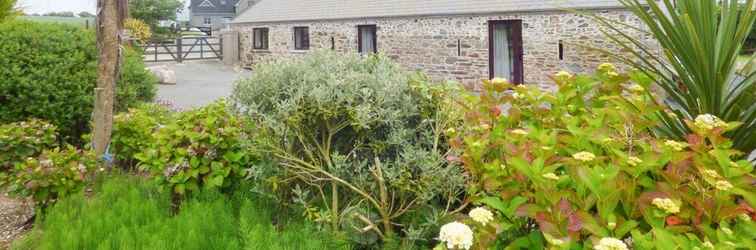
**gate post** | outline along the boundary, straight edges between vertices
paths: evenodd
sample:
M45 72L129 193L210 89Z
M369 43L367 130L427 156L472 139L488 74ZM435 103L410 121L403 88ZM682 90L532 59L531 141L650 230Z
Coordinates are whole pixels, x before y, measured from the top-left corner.
M236 31L225 31L221 33L221 41L222 61L228 65L235 65L239 63L239 33Z
M178 63L182 63L183 59L183 52L182 54L183 46L182 41L183 39L179 33L179 37L176 40L176 44L177 48L176 50L177 58L176 58Z

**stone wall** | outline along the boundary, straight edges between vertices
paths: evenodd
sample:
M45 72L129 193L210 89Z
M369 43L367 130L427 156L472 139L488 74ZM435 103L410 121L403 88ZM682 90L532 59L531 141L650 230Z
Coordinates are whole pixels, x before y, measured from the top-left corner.
M421 70L438 80L444 79L455 80L465 83L475 83L489 76L488 20L523 20L524 77L526 83L548 83L550 75L561 70L591 73L600 63L611 61L609 57L601 53L578 45L602 48L614 52L621 51L603 36L598 27L590 18L566 12L534 12L532 13L514 13L498 15L469 15L378 18L305 22L235 24L231 27L240 32L242 60L243 65L251 67L258 63L275 58L301 55L309 51L294 51L293 38L293 27L302 26L309 26L311 46L310 51L321 49L331 49L331 41L333 37L335 50L342 52L357 52L357 25L377 24L377 43L378 51L387 55L412 70ZM630 13L623 10L601 10L594 13L637 27L644 26ZM251 45L252 29L258 27L269 27L269 50L254 50ZM563 60L559 59L559 41L563 41ZM640 36L640 32L634 31L635 35ZM647 39L650 45L652 40Z

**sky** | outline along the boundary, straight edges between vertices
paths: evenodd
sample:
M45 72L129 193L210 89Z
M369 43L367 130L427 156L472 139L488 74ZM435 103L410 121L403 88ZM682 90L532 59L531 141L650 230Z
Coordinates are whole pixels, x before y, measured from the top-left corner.
M87 11L94 14L96 10L96 6L97 0L18 0L18 5L23 9L25 13L31 14L34 13L42 14L50 12L71 11L75 13L78 13L82 11ZM188 0L185 2L189 2Z
M50 12L71 11L75 13L78 13L82 11L87 11L91 13L95 13L96 7L96 0L19 0L18 5L22 8L25 13L37 13L41 14Z

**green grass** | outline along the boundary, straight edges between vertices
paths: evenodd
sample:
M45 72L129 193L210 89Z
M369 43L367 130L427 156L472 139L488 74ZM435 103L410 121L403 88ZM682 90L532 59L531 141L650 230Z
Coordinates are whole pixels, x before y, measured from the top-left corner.
M26 238L16 241L12 249L157 249L163 250L178 249L186 250L235 249L275 250L282 249L349 249L349 247L337 240L331 235L318 230L309 224L298 219L294 216L282 214L272 203L257 198L249 192L241 191L237 192L230 197L214 192L206 192L183 203L179 213L173 216L170 215L170 197L163 193L158 192L156 188L135 177L113 177L106 181L96 189L96 193L92 198L81 194L61 201L49 210L45 218L39 220L33 231ZM271 222L277 218L275 225Z
M22 16L18 18L26 20L38 22L50 22L68 24L77 26L82 27L86 27L88 19L89 23L89 28L93 28L95 24L95 18L68 17L44 16Z

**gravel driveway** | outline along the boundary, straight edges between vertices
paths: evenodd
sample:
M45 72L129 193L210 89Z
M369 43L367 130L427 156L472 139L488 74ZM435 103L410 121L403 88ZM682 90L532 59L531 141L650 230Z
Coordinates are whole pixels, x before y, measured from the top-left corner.
M33 204L27 201L15 199L10 199L0 192L0 249L9 249L10 243L26 231L24 223L33 215L34 211Z
M179 64L173 63L163 64L176 72L177 81L177 85L159 85L158 90L157 101L172 103L176 108L184 110L203 106L221 98L227 97L231 94L234 82L238 79L250 76L250 71L224 65L219 61L213 60L211 61L190 61ZM150 64L147 66L160 65L158 64Z

